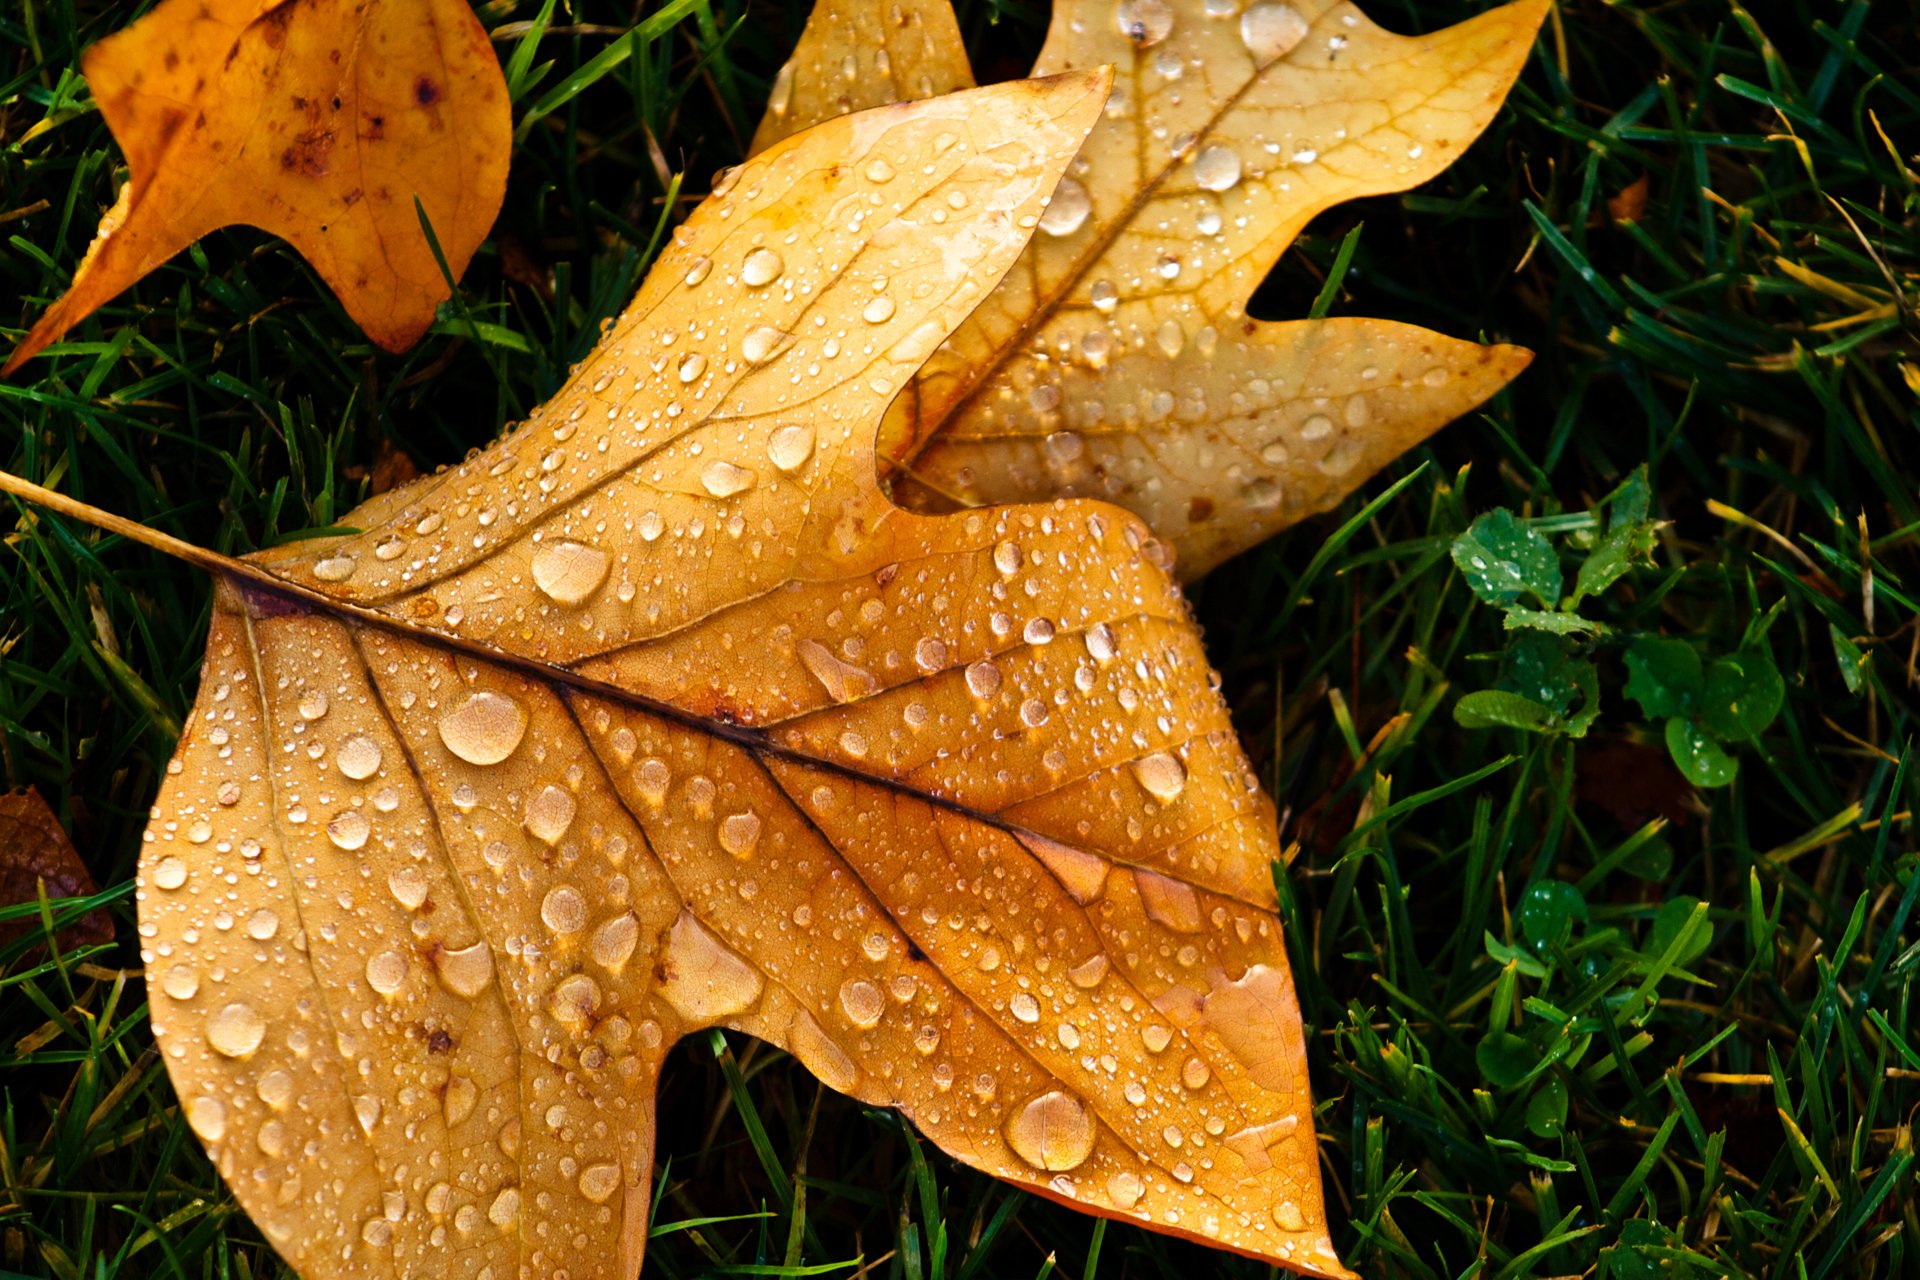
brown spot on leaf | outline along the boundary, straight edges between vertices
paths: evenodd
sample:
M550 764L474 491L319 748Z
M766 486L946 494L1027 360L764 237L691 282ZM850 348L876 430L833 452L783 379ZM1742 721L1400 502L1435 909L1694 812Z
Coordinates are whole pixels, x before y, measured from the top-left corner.
M430 78L426 76L420 76L414 84L414 97L417 104L423 107L431 106L438 101L441 96L440 87Z

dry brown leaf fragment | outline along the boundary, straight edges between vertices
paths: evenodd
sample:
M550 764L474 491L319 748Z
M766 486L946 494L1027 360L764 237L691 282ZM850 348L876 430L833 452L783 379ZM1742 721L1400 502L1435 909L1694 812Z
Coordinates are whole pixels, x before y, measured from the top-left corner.
M504 197L511 134L506 84L485 32L465 0L169 0L92 47L81 61L88 84L131 172L69 286L15 349L0 374L10 373L102 304L207 233L228 225L248 224L285 238L310 262L370 338L386 350L403 350L423 335L448 292L414 207L419 199L456 280L489 229Z
M926 511L1067 495L1108 498L1138 513L1178 551L1180 573L1191 578L1285 526L1333 506L1388 461L1504 386L1531 358L1523 348L1468 343L1404 325L1362 318L1263 324L1245 316L1246 300L1313 215L1344 200L1409 188L1441 172L1490 122L1519 71L1546 10L1545 0L1521 0L1429 36L1392 36L1339 0L1059 0L1035 74L1111 63L1118 77L1109 107L1048 208L1035 241L992 298L933 357L883 428L881 455L901 467L894 496ZM861 11L863 0L821 0L812 27ZM799 126L799 105L817 100L798 71L781 127ZM951 14L945 0L900 0L928 26Z
M815 7L791 58L779 69L770 91L768 107L751 144L754 154L819 122L870 107L931 97L972 87L974 79L953 11L948 4L899 3L894 0L833 0Z
M57 817L36 788L0 792L0 907L37 901L43 888L48 899L88 897L98 892L97 885ZM58 935L59 946L65 950L112 941L112 919L103 908L90 911ZM42 930L38 918L0 922L0 947Z
M930 516L895 508L878 489L873 439L885 406L1014 262L1107 95L1103 72L1000 86L841 118L778 145L730 175L681 228L627 312L554 400L490 449L346 516L364 533L230 561L93 512L91 518L220 574L202 687L145 837L137 888L155 1031L187 1119L266 1236L304 1276L577 1274L632 1280L647 1236L655 1077L671 1044L701 1027L730 1027L782 1046L829 1087L900 1111L956 1159L1063 1203L1324 1276L1346 1276L1327 1236L1300 1021L1272 885L1274 814L1244 758L1163 550L1135 517L1088 500ZM73 512L78 505L2 476L0 486Z

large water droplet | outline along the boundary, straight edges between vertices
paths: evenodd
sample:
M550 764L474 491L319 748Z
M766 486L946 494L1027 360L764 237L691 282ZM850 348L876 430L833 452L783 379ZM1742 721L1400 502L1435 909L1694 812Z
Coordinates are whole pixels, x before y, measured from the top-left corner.
M245 1003L235 1002L220 1009L207 1021L206 1034L207 1042L217 1053L229 1058L245 1058L258 1048L265 1036L266 1024L261 1015Z
M1071 234L1084 225L1091 213L1091 200L1089 191L1082 183L1071 177L1062 177L1038 222L1039 229L1052 236L1063 237Z
M527 803L524 816L524 825L529 834L550 845L557 844L570 827L577 812L577 802L571 792L562 786L548 785L535 794Z
M183 886L188 878L188 866L184 859L177 856L169 856L164 858L155 866L152 877L154 884L159 888L165 890L174 890Z
M748 331L743 337L741 343L741 355L750 364L760 364L771 358L791 336L774 326L758 326Z
M663 962L665 975L658 990L671 1006L689 1020L704 1021L719 1018L748 1009L758 1000L765 983L761 973L720 941L689 912L683 911L670 931Z
M701 473L701 484L709 494L717 498L726 498L752 488L756 480L754 472L725 460L717 459L708 463Z
M227 1122L227 1108L220 1099L206 1095L193 1098L186 1106L186 1113L189 1124L197 1135L207 1142L217 1142L224 1136Z
M1309 24L1297 10L1287 3L1258 3L1247 9L1242 16L1240 26L1241 37L1256 66L1263 68L1288 53L1304 39L1308 32Z
M1110 1176L1107 1186L1109 1199L1115 1207L1123 1210L1130 1209L1136 1204L1144 1192L1144 1183L1135 1173L1123 1171Z
M1032 1025L1038 1022L1040 1015L1040 1007L1036 998L1028 992L1018 992L1009 1000L1009 1010L1018 1021Z
M490 949L485 942L478 942L463 949L437 951L433 957L434 967L443 985L454 994L467 998L476 997L490 985L493 978L494 966Z
M364 780L377 772L382 762L382 751L372 738L365 735L356 735L344 740L335 755L335 765L343 775L354 780Z
M747 286L757 288L767 285L779 277L784 269L783 258L775 251L763 246L750 252L743 261L740 278Z
M560 885L548 891L542 900L541 917L544 923L557 934L570 934L585 928L588 914L586 902L581 893L571 885Z
M1239 182L1242 170L1241 160L1237 152L1226 145L1209 145L1198 153L1193 165L1194 182L1203 189L1216 192L1231 189Z
M492 765L507 759L518 747L524 736L528 722L527 712L516 700L490 691L482 691L473 694L439 721L438 730L443 743L457 757L474 765Z
M474 1082L464 1075L454 1074L448 1079L443 1096L443 1111L447 1125L451 1128L459 1124L471 1115L478 1101L479 1091Z
M169 998L182 1001L193 998L200 986L200 978L198 972L192 965L183 963L170 967L163 976L161 986Z
M343 581L352 576L356 568L356 560L350 555L338 554L319 559L313 566L313 573L316 578L328 582L336 582Z
M326 825L326 832L330 842L343 851L356 851L365 845L370 835L371 825L365 814L358 810L346 810L334 816Z
M763 823L757 814L748 811L730 815L722 820L718 829L718 837L721 847L734 857L744 859L752 856L759 840Z
M1174 10L1163 0L1124 0L1115 10L1116 22L1121 32L1137 47L1146 48L1158 44L1170 34L1174 24Z
M639 922L633 912L627 911L605 922L593 933L590 948L594 961L610 972L618 973L631 957L636 947L639 934Z
M969 690L977 697L985 699L994 697L1001 688L1002 676L997 666L990 661L984 659L968 666L965 671L965 680Z
M876 324L885 322L895 314L896 306L892 299L884 295L880 295L869 301L863 309L862 316L867 322Z
M429 880L419 866L403 865L393 869L388 878L389 889L395 899L408 910L418 909L425 901L429 891Z
M769 461L783 473L793 473L804 465L814 450L816 437L814 427L806 425L789 424L778 427L770 434L767 450Z
M850 1022L862 1029L870 1028L877 1024L884 1012L885 1000L882 992L873 983L860 978L846 980L840 990L840 999L843 1010Z
M598 1204L606 1202L618 1188L620 1177L619 1166L609 1163L589 1165L580 1173L577 1184L582 1195L591 1202Z
M1020 1158L1036 1169L1052 1172L1064 1172L1078 1167L1092 1154L1096 1136L1095 1122L1090 1110L1080 1098L1055 1089L1031 1099L1012 1114L1007 1122L1005 1135L1009 1145Z
M563 541L555 543L544 543L535 551L532 561L532 574L536 587L556 603L570 607L582 604L599 588L609 572L610 558L603 550L576 542Z
M365 975L369 986L377 993L383 996L390 996L399 991L404 984L408 969L406 958L396 951L388 950L375 955L366 962Z
M1158 752L1134 762L1134 770L1141 787L1161 803L1172 803L1182 794L1187 778L1186 769L1178 758L1167 752Z

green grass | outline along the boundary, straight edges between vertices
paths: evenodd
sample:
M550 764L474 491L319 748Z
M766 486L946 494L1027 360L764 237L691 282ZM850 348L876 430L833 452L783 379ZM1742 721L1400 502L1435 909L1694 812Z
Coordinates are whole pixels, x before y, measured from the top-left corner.
M1347 205L1320 220L1259 295L1257 315L1376 315L1534 345L1536 365L1483 413L1453 426L1338 513L1224 567L1192 593L1251 753L1271 780L1300 853L1281 888L1311 1041L1324 1171L1342 1253L1368 1276L1900 1276L1920 1265L1911 1122L1920 1076L1909 1005L1920 949L1913 831L1920 535L1920 235L1920 10L1910 3L1573 2L1552 18L1508 110L1448 176L1408 196ZM579 0L526 62L507 209L442 324L406 357L376 354L286 246L245 230L216 234L110 305L0 390L0 464L183 537L236 553L326 527L361 496L375 455L399 449L427 466L456 458L551 393L638 281L654 238L740 149L805 8L693 3L622 59L605 55L640 7ZM196 681L209 584L146 551L9 511L0 563L0 764L8 784L37 784L67 822L119 921L120 944L53 960L0 952L0 1274L267 1277L281 1271L181 1123L145 1024L129 886L141 825ZM807 1273L936 1277L1261 1275L1262 1267L1039 1203L953 1165L890 1116L863 1113L760 1044L714 1037L682 1045L665 1072L655 1275ZM1458 574L1448 548L1476 515L1506 506L1552 537L1571 578L1591 506L1645 465L1661 527L1653 556L1580 610L1612 630L1576 646L1599 674L1599 714L1586 737L1457 726L1456 698L1495 685L1511 635ZM13 334L61 289L113 194L119 160L73 69L80 51L133 9L91 0L19 0L0 13L0 267ZM1688 788L1625 686L1627 645L1652 634L1767 654L1786 677L1786 702L1723 788ZM961 19L985 76L1016 75L1044 32L1045 9L972 0ZM1372 15L1403 32L1459 19L1478 4L1378 0ZM503 274L520 254L551 273L551 297ZM536 2L480 5L490 27L535 18ZM1363 220L1346 274L1323 299L1329 265Z

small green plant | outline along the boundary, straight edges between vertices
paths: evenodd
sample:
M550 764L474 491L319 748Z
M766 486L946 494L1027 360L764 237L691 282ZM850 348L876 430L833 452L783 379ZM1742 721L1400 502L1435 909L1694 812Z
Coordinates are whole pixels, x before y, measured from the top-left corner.
M1778 715L1784 696L1784 684L1770 656L1756 648L1706 660L1691 641L1623 633L1578 612L1582 603L1605 592L1635 567L1650 560L1659 526L1650 516L1651 488L1643 466L1570 528L1566 519L1527 522L1503 507L1484 514L1452 542L1451 557L1476 597L1503 610L1508 640L1494 687L1465 694L1455 705L1455 721L1467 728L1505 727L1583 738L1600 713L1600 672L1590 653L1605 645L1623 644L1628 677L1624 691L1651 721L1661 722L1668 751L1685 776L1698 787L1726 786L1738 771L1727 745L1754 739ZM1566 590L1562 554L1542 526L1566 528L1568 549L1581 553L1571 592Z

